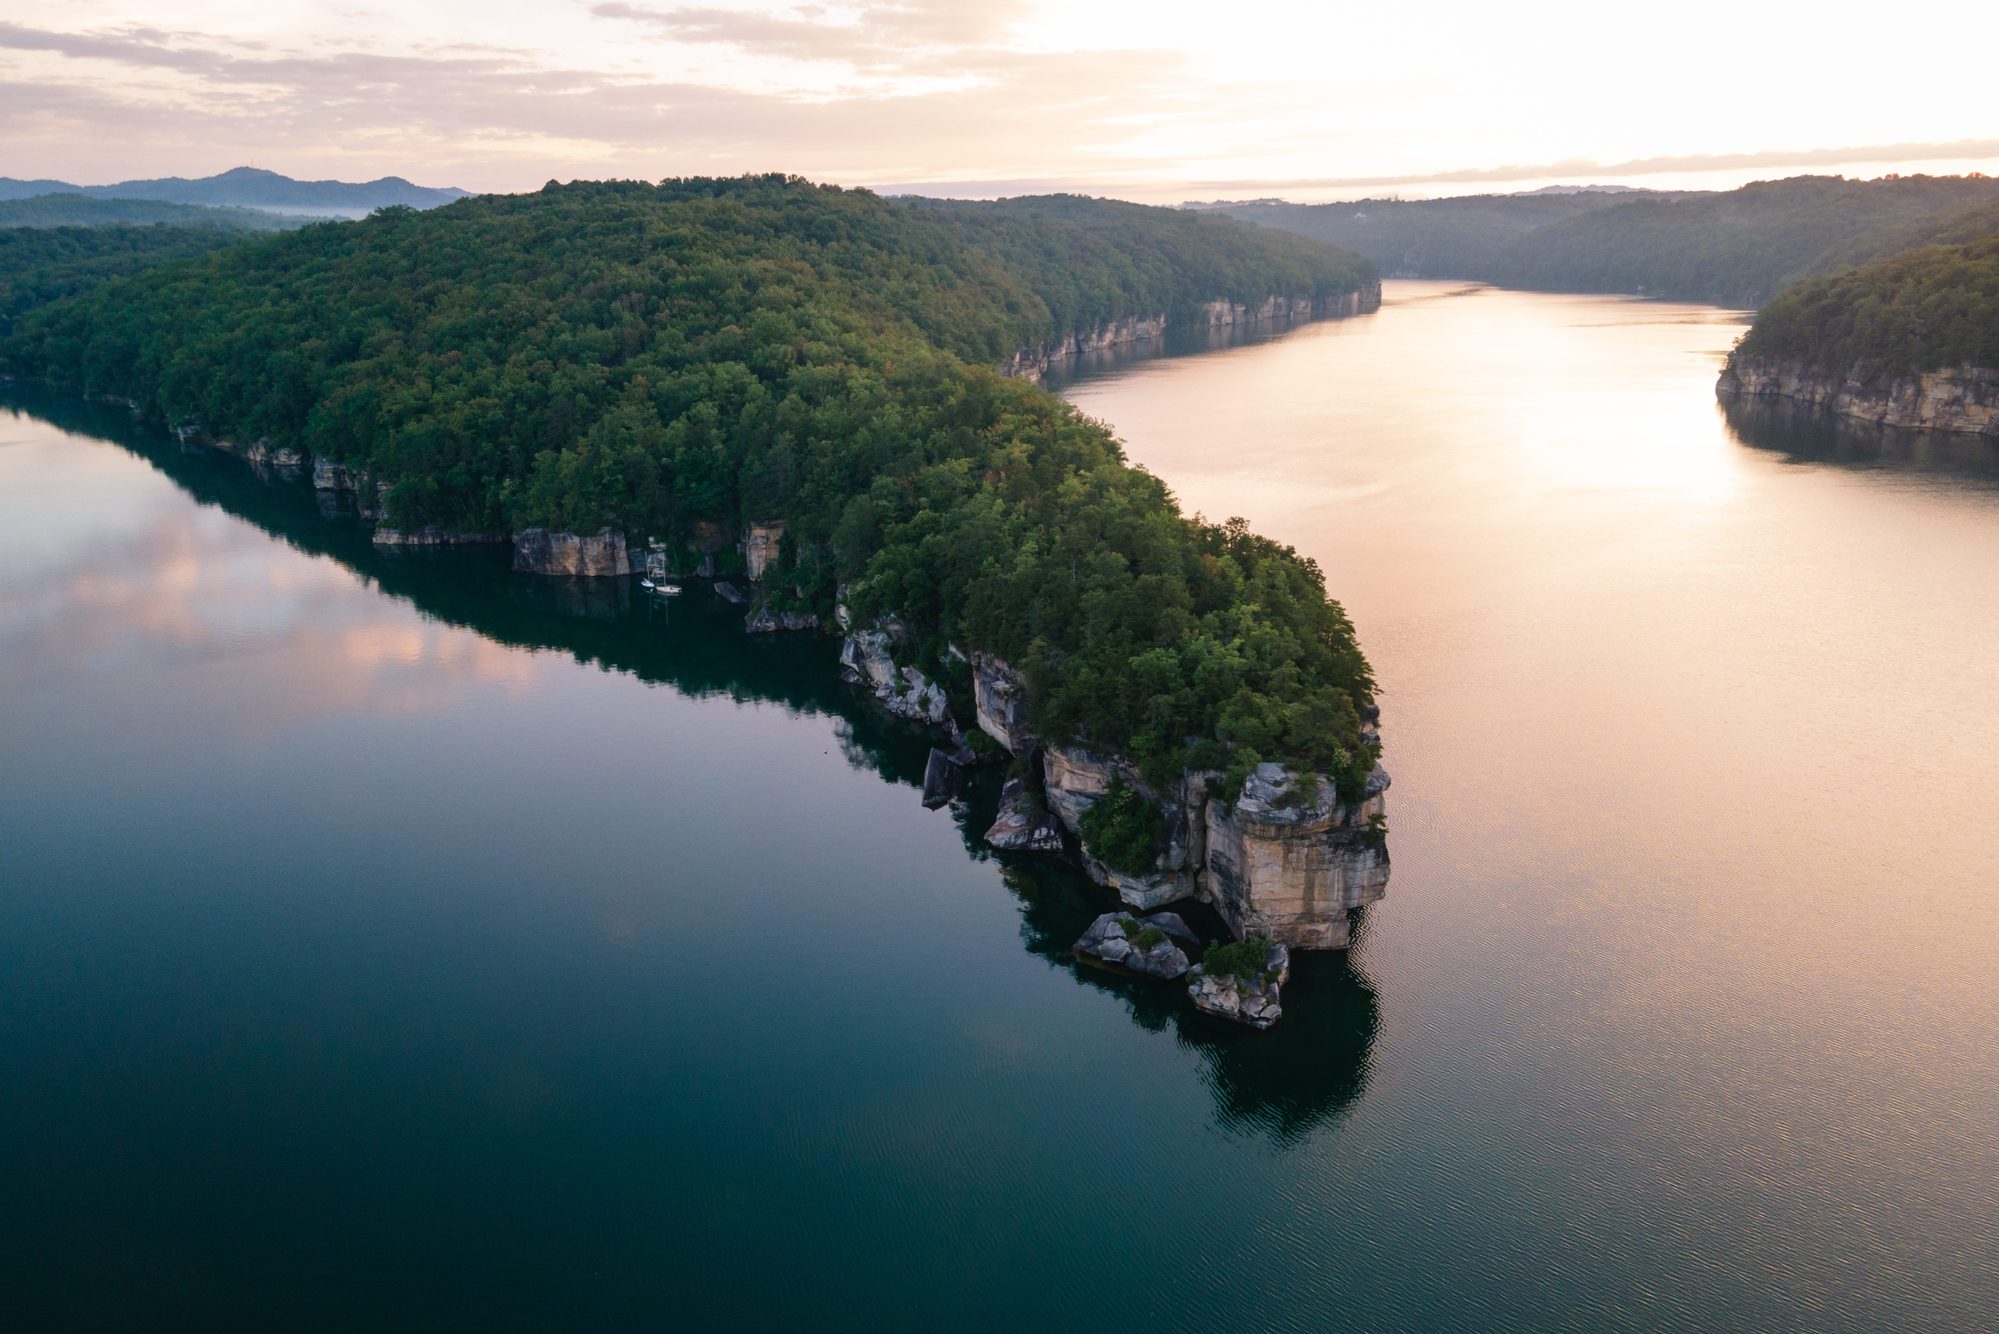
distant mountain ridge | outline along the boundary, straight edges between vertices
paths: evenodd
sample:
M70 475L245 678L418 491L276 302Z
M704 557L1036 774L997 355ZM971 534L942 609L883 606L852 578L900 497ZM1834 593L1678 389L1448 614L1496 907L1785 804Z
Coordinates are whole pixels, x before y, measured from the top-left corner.
M22 199L51 194L79 194L95 198L160 201L181 204L245 208L274 212L347 217L361 216L383 206L400 205L424 210L449 203L472 193L455 187L423 187L395 175L361 183L326 180L306 181L251 167L238 167L207 178L173 177L127 181L109 185L81 186L54 180L20 180L0 176L0 200Z

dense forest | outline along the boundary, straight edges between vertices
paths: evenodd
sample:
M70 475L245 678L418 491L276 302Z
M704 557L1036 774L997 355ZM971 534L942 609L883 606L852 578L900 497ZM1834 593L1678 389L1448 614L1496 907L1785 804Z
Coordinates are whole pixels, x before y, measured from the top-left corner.
M95 289L111 279L128 276L157 265L211 252L246 237L247 233L230 228L157 225L146 226L0 226L0 339L4 339L21 313Z
M1391 273L1479 280L1526 288L1637 293L1747 307L1759 306L1794 281L1941 239L1975 224L1966 220L1999 204L1999 179L1983 177L1891 177L1869 181L1807 176L1752 184L1730 192L1632 196L1616 194L1496 196L1320 205L1256 204L1228 208L1230 215L1353 248Z
M1843 374L1859 366L1877 374L1900 375L1961 366L1999 368L1999 215L1993 215L1993 232L1964 244L1927 246L1867 265L1795 285L1765 307L1739 345L1739 356L1789 361Z
M145 271L26 314L0 348L7 369L81 392L121 394L239 440L263 436L365 469L386 484L393 522L482 530L540 525L588 532L603 524L680 544L699 523L785 518L789 594L827 609L841 584L859 615L900 614L916 631L918 661L939 662L945 643L997 653L1028 674L1042 730L1123 750L1160 778L1190 764L1241 774L1272 757L1328 772L1355 792L1374 760L1358 722L1374 686L1349 624L1313 563L1245 528L1183 517L1163 483L1128 464L1111 434L1036 385L1003 378L989 367L1067 323L1279 290L1327 295L1373 278L1355 256L1223 219L1062 199L946 208L764 177L551 186L536 194L471 199L433 211L385 210L360 223L318 225Z

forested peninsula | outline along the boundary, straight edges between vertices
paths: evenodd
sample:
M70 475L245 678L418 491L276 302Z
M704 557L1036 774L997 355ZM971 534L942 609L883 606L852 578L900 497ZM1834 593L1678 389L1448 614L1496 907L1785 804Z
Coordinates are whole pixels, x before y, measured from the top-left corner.
M1724 398L1777 398L1876 425L1999 436L1999 208L1966 221L1986 228L1986 234L1961 244L1928 246L1792 287L1764 308L1732 354L1717 387Z
M1373 677L1316 564L1246 528L1183 515L1163 482L1127 462L1115 438L1025 376L1055 351L1176 327L1372 310L1380 298L1374 266L1354 254L1219 217L1064 197L976 204L895 201L782 177L567 185L259 237L73 293L19 315L0 349L6 371L83 394L123 398L187 431L313 465L381 511L379 534L498 535L616 545L600 572L622 573L627 541L753 578L762 623L843 625L849 669L897 711L950 729L962 764L983 744L956 726L975 719L1014 754L1026 782L1011 806L1036 839L1118 794L1082 841L1091 871L1139 907L1200 893L1239 931L1311 946L1345 945L1345 910L1385 884Z

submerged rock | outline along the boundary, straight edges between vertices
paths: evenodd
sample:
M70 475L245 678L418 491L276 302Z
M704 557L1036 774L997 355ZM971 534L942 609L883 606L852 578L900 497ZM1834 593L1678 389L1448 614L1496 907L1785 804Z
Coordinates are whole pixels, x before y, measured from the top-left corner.
M1209 972L1207 964L1197 965L1189 975L1189 995L1196 1007L1205 1012L1259 1029L1267 1029L1281 1017L1280 988L1289 977L1289 954L1283 943L1263 941L1267 948L1264 970L1247 974L1216 975Z
M934 809L948 804L960 795L963 785L963 768L953 757L934 747L929 752L923 786L922 803L925 808Z
M747 600L746 595L731 582L724 580L713 583L714 592L732 604L743 605Z
M1192 937L1179 916L1165 912L1141 919L1126 913L1113 912L1099 916L1073 946L1076 952L1142 975L1171 980L1187 974L1190 961L1181 944Z
M766 603L760 602L757 607L745 617L745 631L752 634L816 629L820 623L817 614L806 612L773 612Z
M996 849L1008 851L1062 852L1064 843L1060 821L1037 804L1024 783L1018 779L1010 779L1003 785L998 817L985 836L987 842Z

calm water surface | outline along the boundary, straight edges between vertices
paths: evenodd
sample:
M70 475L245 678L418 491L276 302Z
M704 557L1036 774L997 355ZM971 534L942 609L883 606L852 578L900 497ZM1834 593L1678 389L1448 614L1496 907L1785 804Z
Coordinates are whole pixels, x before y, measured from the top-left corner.
M933 814L916 799L926 741L873 715L834 681L826 644L747 641L702 588L661 613L615 590L512 578L494 552L382 556L303 488L164 443L114 412L23 397L0 420L0 1315L11 1328L566 1326L850 1328L1991 1328L1999 1299L1999 615L1999 490L1975 458L1854 465L1779 427L1730 429L1710 390L1739 318L1705 308L1394 283L1382 313L1200 356L1128 361L1066 386L1195 510L1244 516L1323 563L1384 682L1394 878L1350 958L1312 959L1271 1034L1238 1033L1186 1012L1175 991L1076 970L1065 948L1103 901L1071 872L981 852L994 794Z

